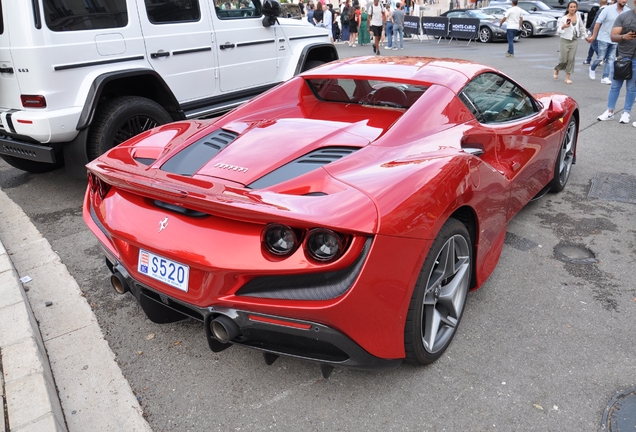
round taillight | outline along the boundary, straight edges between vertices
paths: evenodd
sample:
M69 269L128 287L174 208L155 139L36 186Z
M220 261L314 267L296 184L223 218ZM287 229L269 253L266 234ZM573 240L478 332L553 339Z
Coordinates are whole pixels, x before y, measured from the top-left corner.
M293 252L296 248L298 243L298 239L294 231L290 227L279 224L270 224L265 229L263 237L263 241L268 251L277 256L284 256Z
M321 228L317 228L310 231L307 237L306 250L313 259L320 261L329 261L335 259L342 253L343 247L343 242L341 236L333 231Z

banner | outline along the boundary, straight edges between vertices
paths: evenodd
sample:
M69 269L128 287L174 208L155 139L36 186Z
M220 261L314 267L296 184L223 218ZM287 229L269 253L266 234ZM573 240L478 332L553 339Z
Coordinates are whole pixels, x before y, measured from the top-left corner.
M476 40L478 37L480 24L480 20L477 18L450 18L449 36L458 39L472 39Z
M446 17L435 17L423 16L421 20L421 24L424 35L435 37L445 37L448 35L449 27L449 19Z
M419 35L420 31L419 26L419 17L406 15L404 18L404 34L407 35Z

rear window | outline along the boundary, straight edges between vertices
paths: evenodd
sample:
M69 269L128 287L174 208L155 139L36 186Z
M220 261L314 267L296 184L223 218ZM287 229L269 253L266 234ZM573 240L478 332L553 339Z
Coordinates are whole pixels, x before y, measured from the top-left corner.
M57 32L72 31L93 30L123 27L127 25L128 21L126 4L126 0L92 0L74 1L62 0L48 0L43 2L45 21L49 29Z
M426 90L426 86L379 80L345 79L308 79L307 83L318 98L324 101L330 102L351 103L406 109L413 105Z

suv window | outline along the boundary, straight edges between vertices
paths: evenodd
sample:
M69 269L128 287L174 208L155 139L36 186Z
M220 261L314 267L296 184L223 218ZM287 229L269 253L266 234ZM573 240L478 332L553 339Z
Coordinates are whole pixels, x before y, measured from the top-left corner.
M232 19L240 19L244 18L257 17L261 16L261 4L259 0L215 0L215 8L218 18L223 20Z
M128 21L126 4L126 0L85 0L81 2L77 1L51 0L43 2L45 19L47 25L50 30L59 32L101 29L123 27L127 25Z
M149 20L152 24L157 24L198 21L201 15L198 0L145 0L145 5Z
M460 98L480 123L497 123L515 120L532 115L537 112L537 108L532 98L521 88L512 82L501 76L493 73L485 73L476 77L467 84L460 94Z

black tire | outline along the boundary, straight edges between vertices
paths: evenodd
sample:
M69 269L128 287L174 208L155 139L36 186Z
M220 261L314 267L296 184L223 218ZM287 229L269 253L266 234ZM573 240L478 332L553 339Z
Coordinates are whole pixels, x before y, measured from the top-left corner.
M524 21L522 24L522 27L520 32L520 36L524 38L528 38L533 36L534 32L534 30L532 24Z
M87 154L90 161L113 147L142 132L172 121L172 119L166 110L159 104L149 99L136 96L124 96L111 99L99 106L87 138Z
M471 279L473 250L470 237L466 226L457 220L452 218L445 223L431 247L425 260L412 296L405 326L405 345L406 361L415 364L430 364L442 356L455 334L462 316Z
M50 163L40 162L4 155L0 155L6 162L13 167L27 172L36 174L48 172L59 168L64 165L63 154L61 151L56 154L56 163Z
M555 163L554 174L554 179L549 183L550 192L555 193L561 192L565 187L568 181L571 171L572 166L574 162L574 158L578 133L578 125L576 120L573 116L569 121L564 138L560 146L559 152Z
M303 69L303 72L317 67L321 66L325 64L325 62L318 60L309 60L305 65Z
M479 35L478 37L480 42L485 43L491 42L492 40L493 34L490 28L486 26L484 26L479 29Z

